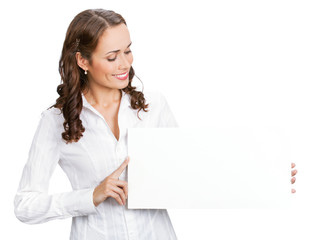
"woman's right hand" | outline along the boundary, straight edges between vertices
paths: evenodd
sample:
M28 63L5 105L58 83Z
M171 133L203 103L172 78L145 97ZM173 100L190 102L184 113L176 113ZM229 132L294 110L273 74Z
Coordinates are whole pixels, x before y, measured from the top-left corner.
M128 183L125 181L119 180L119 177L127 166L129 162L129 157L127 157L121 165L112 174L107 177L94 189L93 196L93 202L95 206L97 206L104 201L109 197L111 197L115 199L120 205L125 205L126 200L128 196Z

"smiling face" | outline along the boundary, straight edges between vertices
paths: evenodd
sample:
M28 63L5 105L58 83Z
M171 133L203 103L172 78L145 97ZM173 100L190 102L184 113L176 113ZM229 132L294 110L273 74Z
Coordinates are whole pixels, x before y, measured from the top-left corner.
M87 75L90 88L98 88L121 89L127 87L129 80L129 73L133 60L132 53L130 49L131 41L128 29L124 23L119 25L110 27L106 29L99 39L97 46L92 55L90 61L80 59L83 61L77 60L80 67L87 71L89 75Z

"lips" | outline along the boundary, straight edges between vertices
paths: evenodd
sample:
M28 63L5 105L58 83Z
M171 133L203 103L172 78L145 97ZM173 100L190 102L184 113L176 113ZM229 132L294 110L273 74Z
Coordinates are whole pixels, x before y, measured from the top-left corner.
M123 80L127 79L127 78L129 74L129 72L124 72L126 73L118 74L119 75L114 74L113 77L114 75L117 79L121 80Z

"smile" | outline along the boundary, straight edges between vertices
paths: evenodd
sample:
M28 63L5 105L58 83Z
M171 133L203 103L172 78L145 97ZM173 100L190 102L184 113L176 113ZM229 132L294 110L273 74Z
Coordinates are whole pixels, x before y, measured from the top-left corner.
M113 77L114 75L117 79L121 80L123 80L127 79L127 78L129 74L129 72L125 72L125 73L117 75L114 74Z

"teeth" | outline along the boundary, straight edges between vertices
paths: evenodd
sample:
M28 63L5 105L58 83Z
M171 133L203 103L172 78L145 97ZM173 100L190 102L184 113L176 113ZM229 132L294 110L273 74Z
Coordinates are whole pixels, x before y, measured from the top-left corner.
M118 77L123 77L127 75L127 73L120 75L114 75Z

